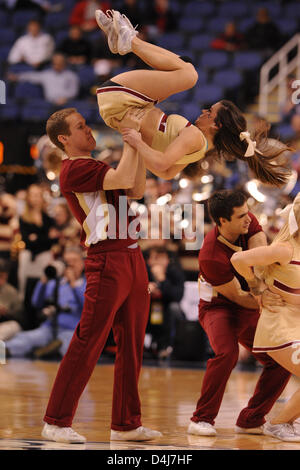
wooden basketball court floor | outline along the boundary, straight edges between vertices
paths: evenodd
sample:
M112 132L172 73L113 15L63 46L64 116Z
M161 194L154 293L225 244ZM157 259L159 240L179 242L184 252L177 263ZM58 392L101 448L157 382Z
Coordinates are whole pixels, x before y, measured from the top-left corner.
M267 436L241 435L235 433L234 428L239 411L245 406L253 391L261 369L259 368L253 372L245 372L235 368L228 383L221 409L216 421L217 437L201 437L188 435L186 431L200 391L204 370L192 368L172 368L167 366L157 367L144 365L140 376L140 392L144 425L161 431L163 435L160 439L146 443L114 442L109 441L113 374L113 364L98 364L87 387L82 395L73 425L74 429L87 437L88 442L84 444L62 444L45 441L40 434L43 424L42 419L58 366L58 362L8 359L6 364L0 366L0 450L84 450L104 450L108 451L127 450L193 451L202 450L300 450L300 443L283 442ZM293 376L284 392L270 412L270 417L300 385L300 380Z

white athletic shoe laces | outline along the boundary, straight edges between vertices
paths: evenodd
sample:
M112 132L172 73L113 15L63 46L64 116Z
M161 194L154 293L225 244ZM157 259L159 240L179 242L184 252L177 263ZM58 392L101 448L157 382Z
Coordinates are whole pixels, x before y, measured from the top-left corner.
M268 435L274 437L283 441L294 442L300 442L300 434L297 433L292 424L288 423L276 424L271 424L270 422L266 422L263 427L263 431L265 435Z
M130 431L119 431L111 430L111 434L110 439L112 441L142 441L151 440L162 436L162 432L161 434L160 432L142 426Z

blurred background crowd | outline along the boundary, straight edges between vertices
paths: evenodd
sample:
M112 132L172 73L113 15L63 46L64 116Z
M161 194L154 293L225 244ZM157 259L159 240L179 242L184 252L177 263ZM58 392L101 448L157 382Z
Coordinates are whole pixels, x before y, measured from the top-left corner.
M292 1L251 1L112 0L108 1L80 0L1 0L0 5L0 76L5 85L6 96L0 107L0 340L5 341L11 356L49 357L64 354L81 313L85 283L83 262L85 253L80 246L80 227L70 212L60 192L59 179L61 152L51 145L45 133L45 122L51 113L63 107L76 107L91 126L97 142L94 157L113 166L118 164L123 143L119 135L105 126L98 113L95 90L103 81L124 70L146 66L134 55L118 56L111 54L94 18L95 9L117 9L126 14L138 29L140 37L191 58L199 73L199 81L194 89L169 98L160 107L167 113L180 113L193 122L202 109L223 98L233 100L245 113L250 128L261 118L253 107L259 90L259 72L261 65L298 32L300 24L300 4ZM213 227L207 213L206 202L212 192L219 189L243 188L248 194L249 208L258 218L270 242L280 227L279 210L292 200L299 190L300 153L300 105L292 102L293 85L296 75L288 76L286 97L270 127L270 138L279 137L294 147L288 162L293 171L289 183L283 188L270 188L257 183L243 162L203 161L204 176L189 179L180 175L169 181L160 180L148 171L144 199L132 202L132 209L141 215L141 245L146 260L151 290L151 304L145 344L145 358L197 361L204 361L213 353L197 320L198 289L198 250L186 250L186 243L196 238L196 229L204 234ZM187 217L181 209L172 212L170 237L164 235L164 221L167 217L167 207L182 207L189 203L193 217ZM106 345L106 353L114 355L114 342L111 334ZM203 208L203 225L196 220L196 209L200 204ZM152 221L153 207L159 210L160 216ZM241 363L249 361L248 355L241 351Z

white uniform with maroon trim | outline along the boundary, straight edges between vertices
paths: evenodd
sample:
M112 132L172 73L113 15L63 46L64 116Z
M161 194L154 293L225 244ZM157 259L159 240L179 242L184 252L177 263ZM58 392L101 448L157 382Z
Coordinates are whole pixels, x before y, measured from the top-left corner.
M261 313L257 327L253 348L253 352L264 352L281 350L294 345L300 344L300 305L294 305L287 302L278 312L271 312L263 307ZM265 282L268 286L272 286L272 292L289 294L294 298L300 298L300 248L298 243L292 237L290 241L294 249L292 259L289 264L283 266L278 264L271 267Z
M108 126L116 130L119 130L119 124L130 107L140 107L146 109L151 110L157 102L145 95L130 88L110 82L106 82L103 86L97 89L97 97L100 115ZM183 128L192 125L189 121L182 116L175 114L170 115L162 114L157 131L154 135L151 146L154 150L158 150L164 152L168 146L178 135ZM205 143L201 149L191 154L186 155L176 162L176 164L187 164L195 162L204 158L207 148L207 141L203 134Z

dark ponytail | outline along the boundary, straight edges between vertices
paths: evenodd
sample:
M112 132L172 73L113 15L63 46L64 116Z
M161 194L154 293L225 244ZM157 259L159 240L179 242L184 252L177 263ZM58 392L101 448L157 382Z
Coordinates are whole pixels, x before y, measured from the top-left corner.
M269 141L268 136L269 124L262 119L254 131L251 139L257 143L257 148L262 154L255 151L253 156L249 157L245 157L245 153L249 144L244 140L240 141L240 133L247 131L247 122L240 110L230 101L222 100L215 119L215 123L219 129L216 133L213 140L215 150L219 156L229 160L236 158L246 162L254 174L257 179L264 183L276 186L281 186L287 183L291 172L288 166L287 158L284 158L282 153L293 150L277 140ZM280 161L274 161L278 157L283 157Z
M203 160L198 160L198 161L188 164L181 172L182 175L190 179L194 179L199 178L204 175L207 171L206 171L202 168L202 164Z

